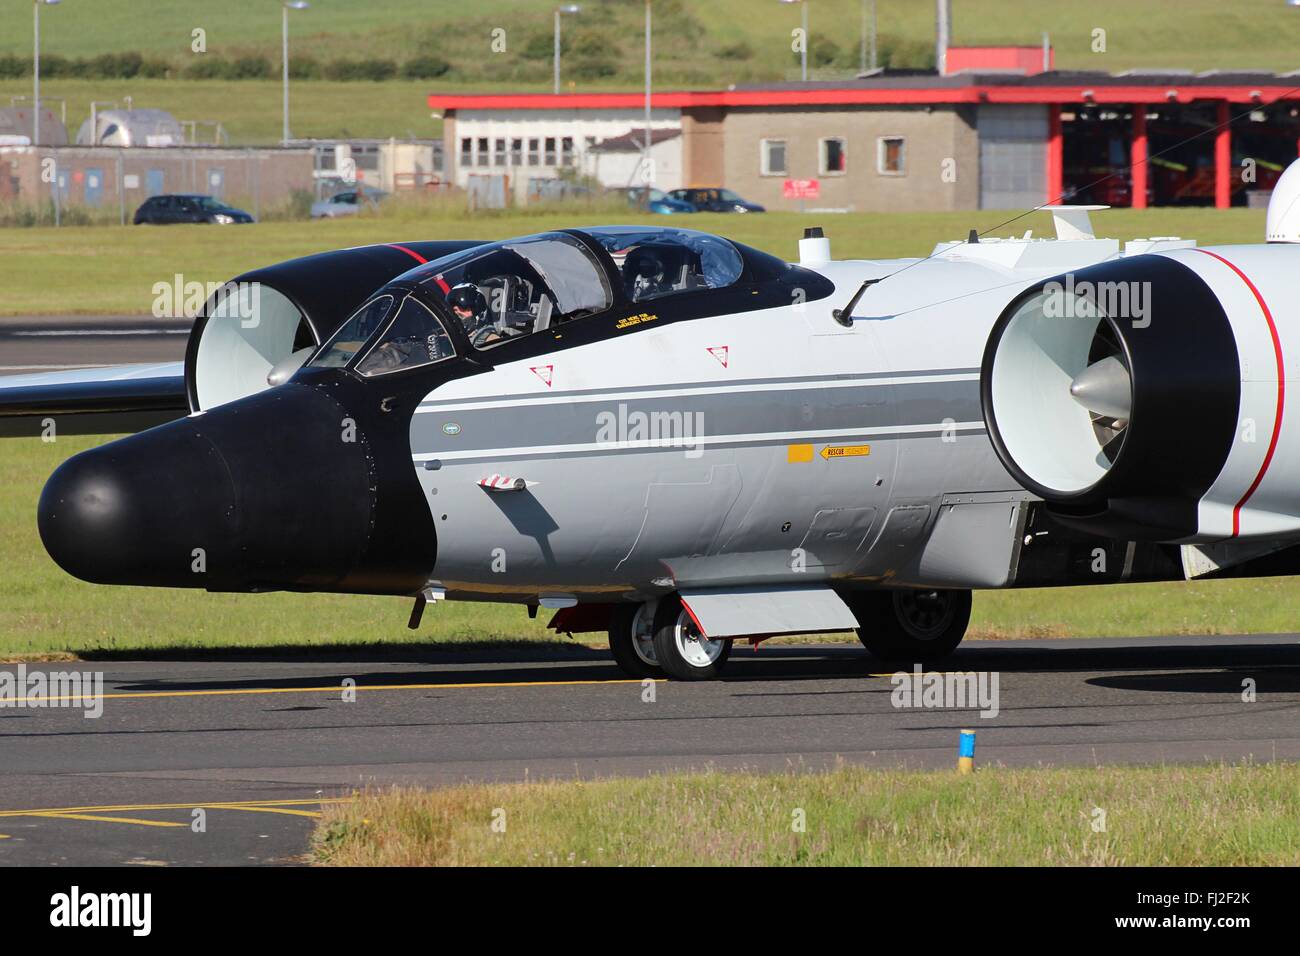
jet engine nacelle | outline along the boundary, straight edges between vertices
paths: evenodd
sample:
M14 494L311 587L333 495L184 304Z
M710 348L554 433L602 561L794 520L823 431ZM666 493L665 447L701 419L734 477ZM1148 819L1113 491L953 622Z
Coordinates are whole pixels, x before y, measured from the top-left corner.
M983 414L996 454L1015 479L1043 499L1056 518L1090 532L1123 539L1202 543L1237 537L1280 536L1300 532L1300 409L1290 409L1285 382L1300 342L1300 249L1285 244L1174 250L1110 261L1035 284L1009 303L994 325L983 358L981 384Z
M308 256L244 273L219 288L207 301L192 330L185 360L186 387L192 412L231 402L282 383L376 290L399 275L423 263L480 244L474 241L437 241L365 246Z

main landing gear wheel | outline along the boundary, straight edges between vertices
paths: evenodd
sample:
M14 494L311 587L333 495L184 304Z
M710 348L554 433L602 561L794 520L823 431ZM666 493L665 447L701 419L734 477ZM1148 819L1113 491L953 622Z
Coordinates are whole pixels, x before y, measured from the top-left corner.
M683 680L710 680L718 676L731 651L732 641L728 639L710 639L704 635L678 597L661 600L654 616L654 646L659 665L668 676Z
M657 600L644 603L621 605L614 610L609 631L609 644L611 652L619 668L631 678L662 677L662 671L658 664L654 644L653 623Z
M863 592L851 597L849 603L860 625L857 632L860 641L872 654L884 660L924 663L940 659L952 653L960 643L968 626L972 603L970 590L916 589Z

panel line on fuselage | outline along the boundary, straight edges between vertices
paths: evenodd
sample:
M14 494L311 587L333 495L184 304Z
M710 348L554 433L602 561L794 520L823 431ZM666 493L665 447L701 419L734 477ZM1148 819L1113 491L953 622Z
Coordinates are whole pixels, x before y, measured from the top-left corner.
M434 392L426 397L416 409L417 414L474 407L498 407L489 403L516 403L522 400L555 402L614 394L635 393L679 395L728 391L796 388L802 385L820 384L826 387L842 387L865 383L885 385L904 382L976 380L980 372L979 368L954 368L850 374L845 373L767 378L719 379L688 384L672 383L658 385L650 384L632 387L624 385L549 392L522 392L439 400Z
M846 429L741 435L706 436L679 445L667 444L655 439L630 442L593 443L569 445L551 445L468 450L463 452L438 452L413 454L412 460L418 462L434 460L449 462L466 463L512 457L553 457L630 452L657 452L689 449L698 445L712 448L735 447L754 447L836 439L902 439L939 437L953 433L982 434L985 430L984 421L932 423L872 429Z

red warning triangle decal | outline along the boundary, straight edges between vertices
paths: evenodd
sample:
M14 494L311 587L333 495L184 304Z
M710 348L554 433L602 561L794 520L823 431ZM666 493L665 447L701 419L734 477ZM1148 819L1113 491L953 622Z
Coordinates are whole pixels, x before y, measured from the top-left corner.
M545 365L547 366L530 367L530 370L535 374L549 387L552 385L554 365Z
M729 346L723 346L721 347L710 347L707 349L710 354L721 363L724 368L728 367L729 363Z

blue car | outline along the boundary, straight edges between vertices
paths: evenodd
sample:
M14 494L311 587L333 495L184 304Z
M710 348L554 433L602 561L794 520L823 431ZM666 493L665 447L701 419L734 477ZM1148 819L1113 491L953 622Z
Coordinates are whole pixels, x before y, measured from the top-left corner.
M610 191L624 193L629 204L640 211L661 214L692 213L696 211L695 207L689 203L673 198L661 190L651 187L629 187Z
M725 188L688 188L675 190L669 195L672 199L692 205L697 212L728 212L743 213L764 212L766 207L745 200L733 191Z

